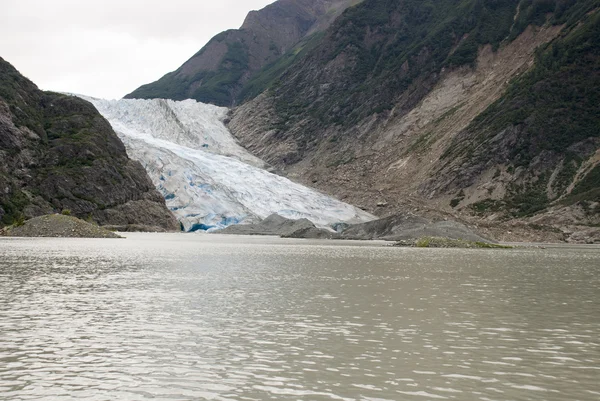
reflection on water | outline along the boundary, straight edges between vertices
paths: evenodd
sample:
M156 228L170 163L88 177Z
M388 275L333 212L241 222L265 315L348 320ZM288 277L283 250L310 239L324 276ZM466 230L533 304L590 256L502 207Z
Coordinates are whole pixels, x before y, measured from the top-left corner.
M533 250L430 250L387 248L363 244L191 235L134 234L127 240L0 239L0 400L50 399L55 400L380 400L598 400L600 391L600 248Z

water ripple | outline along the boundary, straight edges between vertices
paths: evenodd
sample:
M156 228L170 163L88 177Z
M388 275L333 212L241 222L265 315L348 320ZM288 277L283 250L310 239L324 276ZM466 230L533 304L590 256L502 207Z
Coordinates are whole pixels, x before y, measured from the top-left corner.
M597 400L600 390L597 378L600 367L600 252L599 248L498 251L394 249L364 244L207 236L134 234L126 241L0 239L0 400L298 400L401 400L439 399L462 400L566 399Z

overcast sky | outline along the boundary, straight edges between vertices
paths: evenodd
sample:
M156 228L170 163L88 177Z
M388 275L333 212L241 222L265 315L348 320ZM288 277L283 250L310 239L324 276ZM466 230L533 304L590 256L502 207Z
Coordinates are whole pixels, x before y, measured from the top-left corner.
M0 56L11 63L22 73L37 84L41 89L77 93L104 98L120 98L143 84L151 82L174 70L199 50L211 37L224 30L240 27L247 13L251 10L261 9L275 0L28 0L1 0L0 8L2 16L0 24Z

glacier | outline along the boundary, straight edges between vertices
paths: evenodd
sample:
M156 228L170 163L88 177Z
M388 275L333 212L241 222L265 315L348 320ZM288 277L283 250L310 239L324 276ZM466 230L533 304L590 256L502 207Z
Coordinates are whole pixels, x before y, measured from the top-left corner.
M129 156L143 165L157 188L164 196L168 207L180 222L184 231L213 231L234 224L248 224L257 222L274 213L290 219L306 218L319 227L329 228L338 223L359 223L374 220L374 216L360 209L268 171L266 163L248 152L236 142L224 123L229 110L223 107L200 103L194 100L176 101L162 99L144 100L133 99L107 100L79 96L84 99L90 101L109 122L126 147Z

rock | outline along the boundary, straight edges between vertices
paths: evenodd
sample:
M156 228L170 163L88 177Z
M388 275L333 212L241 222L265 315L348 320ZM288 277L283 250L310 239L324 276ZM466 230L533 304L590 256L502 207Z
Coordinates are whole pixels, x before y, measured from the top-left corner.
M575 90L571 85L556 87L558 71L569 71L568 78L583 94L597 78L598 54L585 45L589 32L595 32L593 22L584 17L568 27L550 24L539 28L535 22L520 34L504 41L498 50L484 43L473 55L473 69L441 68L432 62L443 48L452 59L463 35L435 45L423 43L418 35L396 50L406 57L388 51L388 44L397 42L398 19L381 20L375 17L384 4L389 15L402 15L404 3L375 0L363 3L343 15L308 54L288 67L282 79L268 91L233 110L229 127L242 145L272 165L286 171L297 180L357 205L362 204L379 213L398 213L415 200L425 208L447 213L462 213L475 221L483 221L493 214L496 221L510 221L568 200L560 197L570 193L570 187L588 177L587 184L592 190L578 195L592 202L594 193L593 169L598 163L598 103L583 95L582 102L568 102ZM554 59L562 68L547 69L535 62L537 51L553 40L590 61L584 66L577 63L578 57ZM507 83L533 67L536 79L519 81L519 90L507 91ZM370 69L357 54L370 52L377 62L376 74ZM470 19L486 18L490 4L479 3ZM505 2L495 2L494 11L514 12L515 7ZM432 33L443 25L425 16L422 23L431 23ZM588 213L576 221L582 225L594 224ZM531 103L527 97L532 93L539 95L540 102ZM567 8L572 12L582 2L570 2ZM414 2L415 10L425 6L426 2ZM505 22L496 19L489 24L498 27ZM386 209L382 209L381 199L391 203ZM528 205L534 197L539 204L532 208ZM516 110L524 114L512 122ZM521 13L514 18L531 18ZM450 7L448 12L454 14L458 9ZM353 41L348 32L357 35Z
M328 239L369 240L403 241L406 246L412 246L421 238L443 238L450 243L456 243L466 248L463 242L483 244L493 244L490 240L475 232L464 225L455 221L448 220L432 221L422 217L410 214L403 214L361 224L349 225L345 224L336 226L337 232L315 227L313 223L305 219L297 220L290 220L275 214L256 224L230 226L215 233L222 234L251 235L272 235L287 238ZM441 243L440 240L431 244Z
M322 235L312 222L306 219L293 220L285 218L276 214L269 216L260 222L255 224L245 225L234 225L215 232L219 234L246 235L268 235L298 238L307 238L300 236L304 234L317 237Z
M416 215L407 213L395 215L378 220L362 224L352 225L341 233L342 239L363 240L386 240L390 241L411 240L415 240L422 237L441 237L459 240L464 240L478 242L490 242L490 240L485 238L462 224L452 220L432 221Z
M571 243L586 244L600 244L600 228L594 227L588 227L584 228L580 228L574 232L567 238L567 242Z
M71 216L55 214L36 217L24 222L22 225L9 227L5 230L7 236L16 237L49 237L72 238L123 238L97 225L92 224Z
M22 218L28 218L68 210L76 217L93 220L98 224L159 226L166 230L179 230L179 225L165 205L165 201L155 188L142 165L128 158L124 145L112 129L110 125L98 112L91 103L73 96L41 91L7 62L0 58L0 226L12 224Z
M164 227L146 225L132 224L127 225L111 225L101 226L106 230L114 232L138 232L159 233L163 233L168 231L163 228Z
M284 238L314 239L339 239L340 235L336 233L327 230L314 227L308 227L299 229L289 234L280 235Z

